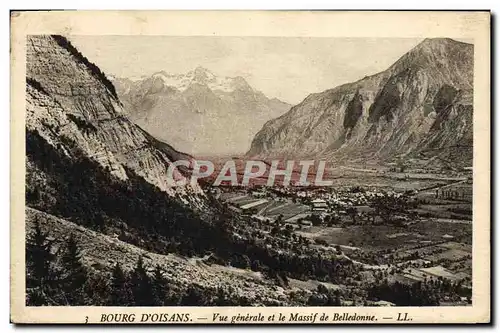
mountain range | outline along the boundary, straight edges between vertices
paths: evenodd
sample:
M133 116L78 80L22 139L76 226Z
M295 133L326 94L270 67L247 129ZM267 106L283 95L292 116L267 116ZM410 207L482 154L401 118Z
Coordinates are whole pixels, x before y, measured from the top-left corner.
M130 119L157 138L171 143L181 150L193 154L221 154L244 153L250 146L251 139L266 121L278 117L289 109L290 105L275 98L270 99L261 92L251 87L243 77L219 77L203 67L198 67L184 74L171 74L161 71L148 77L134 78L111 78L120 99L123 103Z
M263 158L278 157L304 157L341 161L371 160L380 161L417 158L426 160L430 163L435 160L441 161L445 164L472 165L473 116L473 45L446 38L426 39L404 55L385 71L321 92L310 95L283 115L267 122L254 138L247 156Z

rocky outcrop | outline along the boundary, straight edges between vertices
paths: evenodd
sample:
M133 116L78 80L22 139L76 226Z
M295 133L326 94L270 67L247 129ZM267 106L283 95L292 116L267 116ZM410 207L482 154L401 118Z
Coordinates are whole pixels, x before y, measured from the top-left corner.
M117 88L117 92L129 113L130 119L150 133L164 141L172 143L181 150L194 154L208 154L241 153L247 150L253 137L265 122L281 115L290 109L290 105L277 99L269 99L262 93L254 89L241 77L219 77L202 67L197 68L185 74L173 74L158 72L149 77L134 79L115 78L113 81Z
M473 45L452 40L438 38L424 40L385 71L339 87L309 96L281 117L267 122L255 137L247 155L254 157L307 157L338 160L374 159L378 160L418 154L437 155L447 154L459 144L472 152ZM459 161L467 164L471 162L472 154L466 154Z
M76 145L78 149L107 169L119 179L127 179L126 169L131 170L170 195L185 194L196 202L200 201L199 196L203 196L201 189L197 186L173 187L167 180L167 169L172 162L178 159L187 159L191 157L177 151L167 144L161 146L149 135L128 120L122 104L119 100L113 85L99 69L76 50L67 39L60 36L29 36L27 40L27 103L26 126L28 130L36 130L48 143L70 155L72 145Z

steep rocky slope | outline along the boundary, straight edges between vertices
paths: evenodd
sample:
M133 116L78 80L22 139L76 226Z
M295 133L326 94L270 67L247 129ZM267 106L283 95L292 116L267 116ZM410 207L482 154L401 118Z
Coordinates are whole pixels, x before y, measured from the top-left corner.
M70 156L73 146L84 153L86 157L96 161L118 178L124 180L128 178L126 170L130 170L152 184L171 195L182 194L193 204L202 205L202 190L196 186L179 187L175 188L167 181L167 169L171 162L180 159L187 159L191 157L177 151L167 144L159 146L153 138L129 121L113 85L99 69L76 50L63 36L29 36L27 42L27 104L26 125L27 131L35 131L52 146Z
M193 154L240 153L247 150L253 137L266 121L277 117L289 110L290 105L277 99L269 99L262 93L254 89L241 77L218 77L205 68L199 67L185 74L170 74L163 72L156 73L151 76L133 80L121 78L113 79L118 95L128 111L130 119L155 136L174 145L182 150Z
M425 40L407 53L385 71L320 93L312 94L281 117L267 122L255 137L247 155L263 157L312 157L339 161L371 158L378 160L406 156L438 156L469 165L472 159L473 45L448 39L437 38Z
M82 258L84 265L110 277L113 268L117 263L127 271L132 271L139 257L143 258L146 266L151 274L154 267L159 264L163 269L165 278L181 290L185 290L188 286L195 284L210 289L216 289L220 288L229 293L232 299L246 298L251 305L283 305L292 304L289 294L292 290L287 290L275 285L274 281L267 279L260 273L213 264L207 265L202 258L188 258L174 254L163 255L149 252L141 248L122 241L116 238L99 233L35 209L26 208L27 222L27 231L32 232L34 219L40 221L42 230L49 233L51 240L55 241L53 248L55 253L62 246L71 233L75 236L82 251ZM311 293L306 290L301 290L307 296Z

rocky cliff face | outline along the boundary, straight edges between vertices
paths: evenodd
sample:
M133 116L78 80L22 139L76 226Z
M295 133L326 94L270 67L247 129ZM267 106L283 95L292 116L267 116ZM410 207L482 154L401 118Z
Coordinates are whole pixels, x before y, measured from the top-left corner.
M128 111L130 119L156 137L173 144L181 150L194 154L240 153L247 150L253 137L266 121L277 117L289 110L290 105L277 99L269 99L262 93L254 89L241 77L219 77L200 66L185 74L171 74L163 72L156 73L151 76L133 80L120 78L113 79L118 95Z
M309 157L342 160L369 159L383 159L420 154L456 159L453 150L462 149L465 153L457 160L470 164L472 157L473 45L439 38L425 40L402 57L388 69L375 75L316 94L312 94L281 117L267 122L255 137L247 155L263 157Z
M171 195L178 193L185 194L194 202L198 202L202 192L198 186L173 188L167 181L167 169L171 162L180 159L189 159L190 157L177 151L168 145L158 146L150 136L128 120L112 84L101 71L78 52L63 36L29 36L27 42L27 105L26 124L27 130L36 131L49 143L69 156L71 152L70 144L75 145L89 157L93 159L120 179L127 179L126 169L130 169L147 181Z

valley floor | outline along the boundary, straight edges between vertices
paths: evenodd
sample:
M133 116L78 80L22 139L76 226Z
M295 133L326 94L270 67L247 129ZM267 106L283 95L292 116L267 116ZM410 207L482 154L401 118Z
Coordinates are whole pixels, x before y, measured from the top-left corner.
M171 252L153 253L140 237L133 245L116 233L123 231L116 227L100 232L90 229L91 223L77 224L34 208L26 207L27 236L35 230L35 220L52 241L52 251L57 254L62 251L70 236L75 238L81 251L81 262L94 274L104 279L104 284L112 287L114 270L118 265L127 274L133 275L140 260L146 275L154 276L159 270L179 299L187 298L194 285L209 296L200 304L195 299L193 305L215 305L229 298L234 305L271 306L341 305L346 306L469 304L472 285L472 226L471 203L457 198L457 186L469 186L464 180L436 183L434 179L419 183L418 189L402 192L387 190L388 188L351 186L324 188L211 188L208 195L231 214L230 222L222 232L230 235L236 243L255 244L254 250L264 249L262 253L233 253L225 260L211 252L187 255ZM259 258L277 260L272 269L259 263ZM413 293L423 294L421 299L405 299ZM172 305L182 305L184 301L174 300ZM315 208L319 202L321 210Z

